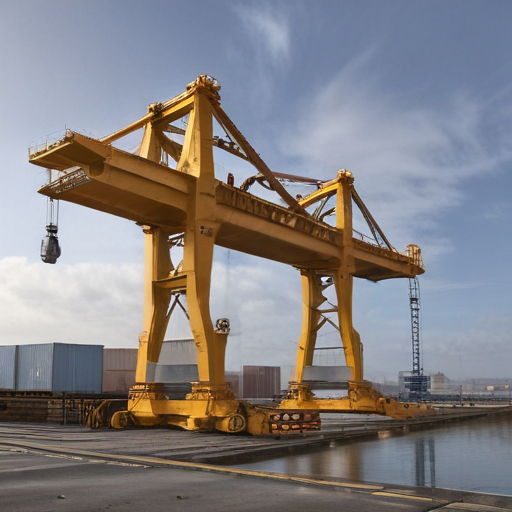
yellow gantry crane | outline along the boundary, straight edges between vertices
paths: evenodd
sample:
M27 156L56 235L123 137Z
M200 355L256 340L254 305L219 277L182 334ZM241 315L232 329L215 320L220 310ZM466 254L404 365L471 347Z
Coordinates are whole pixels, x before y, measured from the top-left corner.
M354 277L377 281L393 278L409 278L423 273L420 249L413 244L400 254L389 243L354 188L354 178L348 170L341 170L333 180L320 183L317 190L304 198L293 198L278 179L286 176L271 171L220 106L219 83L209 75L200 75L183 93L164 103L151 104L145 117L108 136L96 140L68 129L61 139L30 148L29 159L31 163L57 171L56 178L38 191L52 199L68 201L131 220L141 226L145 239L144 307L143 330L140 334L135 386L130 390L128 410L116 413L112 420L113 426L170 424L193 430L216 430L235 433L245 431L254 434L300 431L319 428L319 411L375 413L401 417L428 413L427 407L399 403L378 393L363 377L362 343L352 324L352 293ZM209 302L213 254L215 245L295 266L300 272L303 294L302 330L299 342L295 377L284 400L277 409L257 407L236 399L225 380L225 352L230 326L225 320L212 324ZM186 294L190 323L196 347L199 378L185 400L170 400L154 376L170 315L180 294ZM327 312L336 317L346 360L347 396L336 400L315 398L304 377L313 369L313 356L318 331L325 322ZM230 178L226 183L216 178L213 154L216 147L252 163L258 174L237 188ZM135 155L116 148L112 143L138 129L144 129L139 154ZM373 243L353 236L352 205L358 206L374 237ZM288 207L283 207L248 192L249 185L257 181L276 191ZM334 286L337 303L321 309L326 300L323 291L329 286ZM183 246L183 261L176 266L171 259L171 249L177 245ZM213 136L214 119L225 133L223 137ZM327 214L335 214L335 226L324 221ZM173 140L172 133L184 136L182 144ZM325 209L329 199L335 200L335 208ZM181 128L175 123L186 118L186 129ZM167 165L170 157L176 165Z

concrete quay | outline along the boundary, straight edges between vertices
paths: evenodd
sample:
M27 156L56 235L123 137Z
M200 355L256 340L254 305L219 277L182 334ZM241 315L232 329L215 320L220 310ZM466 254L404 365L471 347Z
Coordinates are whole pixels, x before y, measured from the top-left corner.
M500 512L512 509L512 497L481 494L463 491L402 486L337 479L323 479L230 468L212 463L218 460L234 464L250 457L311 449L312 445L355 436L374 436L394 429L425 428L425 424L398 425L392 420L372 416L334 418L329 416L324 420L323 431L302 437L276 438L193 433L165 428L123 430L90 430L83 427L33 424L0 424L0 502L2 511L45 511L72 510L76 511L109 510L193 511L202 509L230 511L260 510L262 506L278 510L373 511L412 511L445 510ZM498 413L489 409L486 414Z

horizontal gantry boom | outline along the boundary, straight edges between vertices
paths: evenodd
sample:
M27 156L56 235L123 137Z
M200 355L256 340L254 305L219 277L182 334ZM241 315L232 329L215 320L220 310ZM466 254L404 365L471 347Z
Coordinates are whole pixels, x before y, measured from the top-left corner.
M169 232L180 232L185 229L191 200L195 195L196 178L192 175L117 149L107 143L68 130L64 138L50 146L32 154L30 158L31 163L44 167L66 172L62 177L43 187L39 192L55 199L61 199L131 220L139 224L160 227ZM354 258L354 276L375 281L391 278L415 276L423 272L421 266L410 257L354 238L350 247L343 243L342 230L310 216L275 204L215 179L215 222L217 231L215 243L224 247L302 268L314 268L328 271L339 268L341 260L349 250Z

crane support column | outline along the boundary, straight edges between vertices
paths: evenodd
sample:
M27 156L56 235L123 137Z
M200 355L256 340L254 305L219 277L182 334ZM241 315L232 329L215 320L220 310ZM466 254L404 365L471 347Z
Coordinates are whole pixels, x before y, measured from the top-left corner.
M304 366L311 366L313 363L313 358L319 324L322 315L318 308L327 300L322 294L321 280L316 271L312 269L301 269L302 295L303 302L302 315L302 322L301 337L299 342L295 375L295 382L302 383L304 370Z
M303 306L302 326L301 337L299 342L295 378L295 382L290 383L289 392L283 406L287 407L301 406L301 402L309 402L314 399L308 384L303 383L304 370L306 366L312 366L318 330L328 321L334 325L332 321L323 316L323 313L336 313L342 345L345 353L346 365L350 368L352 388L361 388L360 384L363 379L363 369L362 346L359 335L352 325L352 313L353 275L355 269L353 250L352 219L352 198L353 178L352 173L346 170L339 170L335 186L336 200L336 227L341 230L340 259L341 264L335 272L306 269L301 270ZM323 285L321 276L327 277L334 285L338 305L323 311L318 308L326 301L326 297L322 294L323 289L329 285Z
M358 334L353 327L352 316L353 275L355 271L355 265L353 253L352 199L352 191L354 179L352 173L342 169L338 174L338 187L336 199L336 227L342 231L342 264L334 277L334 281L338 303L338 311L339 325L347 364L352 370L352 377L354 381L361 381L363 377L362 345Z
M137 371L137 382L142 385L132 388L131 395L133 407L130 411L132 421L141 424L170 423L197 430L216 428L225 431L236 432L245 429L245 418L237 413L239 405L225 380L225 354L228 332L222 329L214 330L210 313L210 287L214 249L218 224L215 219L216 197L212 140L213 136L213 121L212 107L207 90L199 88L194 96L177 170L195 177L193 192L188 198L183 250L183 267L175 270L170 258L169 237L174 233L157 226L143 226L146 239L145 250L145 295L144 330L141 335ZM197 350L197 359L199 382L192 382L192 391L187 396L187 400L170 404L165 398L162 385L154 383L154 373L169 320L169 306L172 292L186 292L190 324ZM161 153L158 131L148 124L145 130L140 155L152 161L159 161Z
M354 329L352 321L352 306L353 276L336 275L334 279L338 301L338 314L340 330L344 349L346 362L347 366L351 368L353 381L359 382L363 380L363 360L362 353L363 349L358 332Z
M189 308L190 323L197 349L197 358L200 386L209 385L222 388L232 397L225 382L224 369L225 350L227 339L227 333L215 332L212 324L209 305L210 297L210 287L215 239L218 228L215 220L216 197L212 138L213 140L213 116L211 103L206 95L198 91L194 99L194 107L190 114L182 154L176 169L193 175L197 178L195 192L190 199L184 243L183 271L187 277L187 300Z
M139 347L136 374L136 383L141 384L148 382L154 382L156 364L159 359L160 352L169 320L168 311L172 290L158 286L158 281L168 278L173 268L170 257L168 240L169 234L162 229L148 226L144 226L145 246L144 302L143 330L139 337Z
M136 383L141 384L154 381L154 370L159 357L168 322L167 312L171 296L170 290L162 289L154 285L158 280L167 278L173 269L169 253L168 234L161 229L151 226L144 226L144 266L145 270L144 277L144 299L143 330L139 336L139 346L136 373ZM154 162L160 162L161 148L152 126L149 122L145 127L140 149L140 156ZM148 374L148 362L153 363L152 368Z
M339 329L347 365L351 370L353 381L363 381L363 371L362 346L359 335L352 325L352 308L353 274L355 270L353 251L352 218L352 191L354 179L351 172L344 170L339 170L336 182L336 227L341 230L342 237L340 261L342 262L336 272L328 271L320 272L313 269L301 269L302 291L303 302L301 338L299 342L295 378L292 388L305 388L302 384L305 365L310 367L313 363L313 358L318 330L325 322L325 317L321 322L322 312L318 307L327 300L322 293L323 288L320 275L326 276L334 282L338 305L330 311L337 313Z

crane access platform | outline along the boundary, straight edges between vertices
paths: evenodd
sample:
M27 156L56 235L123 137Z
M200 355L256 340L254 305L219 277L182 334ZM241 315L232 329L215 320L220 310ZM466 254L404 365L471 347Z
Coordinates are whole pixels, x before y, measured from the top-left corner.
M220 106L219 83L209 75L200 75L183 93L166 102L151 104L143 118L99 140L67 129L63 137L29 149L29 162L53 170L54 179L38 191L52 199L67 201L133 221L141 226L145 238L144 303L143 328L140 334L135 386L129 392L128 410L114 414L112 425L119 428L131 423L142 426L169 424L192 430L260 434L296 432L320 428L320 411L382 414L400 418L432 412L426 405L401 403L381 395L363 376L362 342L352 323L352 294L354 277L373 281L413 277L423 273L420 248L410 244L402 254L393 248L354 188L353 173L341 169L332 180L317 182L317 190L304 197L291 197L281 180L299 178L272 172ZM302 323L294 380L279 407L265 408L236 399L225 379L225 353L230 324L223 318L214 326L210 314L210 286L215 245L293 266L299 270L302 287ZM184 400L169 399L161 383L155 382L155 368L176 298L184 294L197 353L198 379ZM326 312L334 316L346 362L343 369L348 390L345 396L335 399L320 399L312 393L307 377L314 370L313 357L319 328L326 322ZM231 175L223 182L215 172L214 151L225 151L253 165L257 173L237 188ZM113 143L138 130L144 131L138 155L116 148ZM360 210L373 238L363 239L353 231L353 206ZM255 182L277 193L286 206L279 205L248 191ZM331 300L322 310L325 288L333 287L337 303ZM171 249L181 245L184 259L178 264L171 259ZM213 136L214 121L224 136ZM332 225L326 221L328 217L336 218Z

